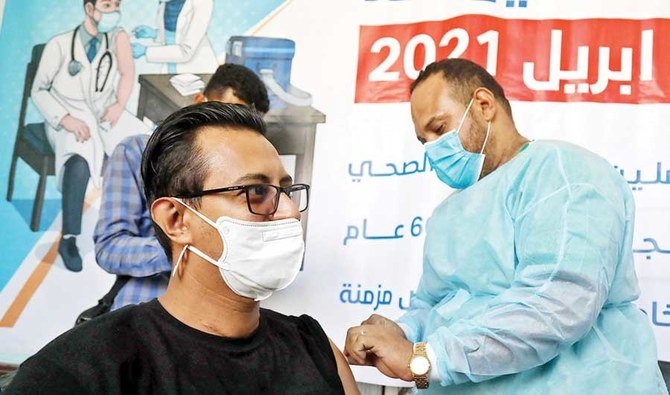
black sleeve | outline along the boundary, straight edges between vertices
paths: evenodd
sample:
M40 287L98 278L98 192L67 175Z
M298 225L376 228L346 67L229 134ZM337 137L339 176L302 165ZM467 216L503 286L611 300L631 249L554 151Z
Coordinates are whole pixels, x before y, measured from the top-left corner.
M85 394L86 390L77 379L77 375L73 372L69 371L65 365L58 359L53 359L46 355L39 353L23 363L19 368L16 375L13 379L9 386L3 394Z
M128 316L131 309L122 309L104 315L71 329L58 337L20 365L17 374L8 388L9 394L55 394L120 393L123 380L129 377L121 375L124 362L131 361L134 354L134 332L130 326Z
M298 328L309 353L320 372L333 387L341 389L342 394L344 390L338 373L336 360L328 337L319 323L313 318L307 315L303 315L297 318L298 322Z

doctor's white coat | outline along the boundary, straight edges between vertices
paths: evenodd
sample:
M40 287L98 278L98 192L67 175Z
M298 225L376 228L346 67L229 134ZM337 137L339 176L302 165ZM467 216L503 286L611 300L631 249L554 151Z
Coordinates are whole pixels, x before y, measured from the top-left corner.
M166 4L162 2L159 6L157 21L157 35L156 42L162 45L147 47L146 60L153 63L164 63L162 72L167 74L167 63L175 63L177 73L214 73L219 65L213 48L206 34L211 18L213 7L213 0L186 0L177 21L175 45L165 45L164 13Z
M31 97L34 103L45 119L47 137L55 153L55 166L59 191L62 187L62 167L72 155L78 154L87 161L94 185L100 188L101 174L105 153L109 156L121 140L131 135L149 132L148 127L131 114L124 110L115 127L110 128L108 123L101 125L100 120L108 106L116 102L116 89L118 74L116 54L116 38L120 29L108 33L109 41L109 50L112 60L111 64L104 62L98 84L102 91L96 93L96 78L98 66L107 49L104 37L99 44L98 52L92 63L88 61L80 37L76 37L74 44L75 59L83 64L82 70L75 76L69 75L68 66L71 60L71 49L74 30L55 36L46 45L32 86ZM90 130L91 138L83 143L77 142L74 134L62 128L59 124L63 117L68 114L85 122ZM109 77L106 84L102 87L107 68L109 68Z

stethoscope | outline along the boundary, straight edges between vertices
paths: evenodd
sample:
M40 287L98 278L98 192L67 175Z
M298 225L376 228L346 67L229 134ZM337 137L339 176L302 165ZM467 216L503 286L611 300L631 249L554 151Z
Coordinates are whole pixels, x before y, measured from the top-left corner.
M109 43L108 34L104 32L105 42L105 52L100 59L96 71L96 92L102 92L104 89L111 73L112 56L109 50ZM80 25L73 32L71 44L71 59L68 66L68 71L70 75L74 77L80 73L83 67L82 63L75 59L75 42ZM108 64L106 74L101 87L99 85L101 68L105 60Z

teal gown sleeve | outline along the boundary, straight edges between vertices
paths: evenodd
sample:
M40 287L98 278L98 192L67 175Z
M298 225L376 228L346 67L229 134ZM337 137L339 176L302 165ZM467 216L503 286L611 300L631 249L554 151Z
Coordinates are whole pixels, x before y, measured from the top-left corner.
M521 207L514 221L515 245L518 261L511 287L491 299L482 313L471 318L459 320L432 333L427 340L436 352L440 377L443 385L482 381L527 370L546 363L586 335L593 326L607 298L620 254L623 248L626 219L625 210L616 206L603 195L608 193L589 183L570 183L566 178L562 187L537 195L525 207Z
M412 295L408 312L406 313L396 321L402 328L408 341L414 342L419 342L423 338L424 326L432 309L440 299L432 296L427 290L432 287L426 285L425 282L438 277L429 261L424 258L423 273L417 291Z

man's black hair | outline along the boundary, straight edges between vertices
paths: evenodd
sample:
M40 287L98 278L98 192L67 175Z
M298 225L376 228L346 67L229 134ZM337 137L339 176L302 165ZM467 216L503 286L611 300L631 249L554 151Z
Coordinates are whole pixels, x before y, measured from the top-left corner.
M84 7L89 3L93 4L95 7L97 0L83 0L83 3Z
M223 64L217 68L216 72L212 76L205 89L204 94L209 97L216 95L221 95L225 89L231 88L236 96L258 111L264 114L269 111L269 100L267 90L265 85L253 71L244 66L236 64Z
M226 133L227 129L247 130L264 136L266 132L266 125L259 113L243 105L214 102L207 102L188 106L173 113L162 122L150 137L142 157L141 172L145 195L149 208L159 197L168 197L196 195L202 192L204 182L208 174L207 158L198 144L196 138L199 130L206 127L219 127L220 133ZM170 240L154 221L156 235L168 258L172 259ZM199 207L200 199L189 199L190 204Z
M512 116L512 112L511 107L502 87L488 71L479 65L467 59L455 59L446 59L432 63L419 73L419 77L410 85L410 94L416 89L416 87L429 77L436 73L441 72L448 83L456 100L466 105L470 102L476 89L480 87L484 87L491 91L509 115Z

